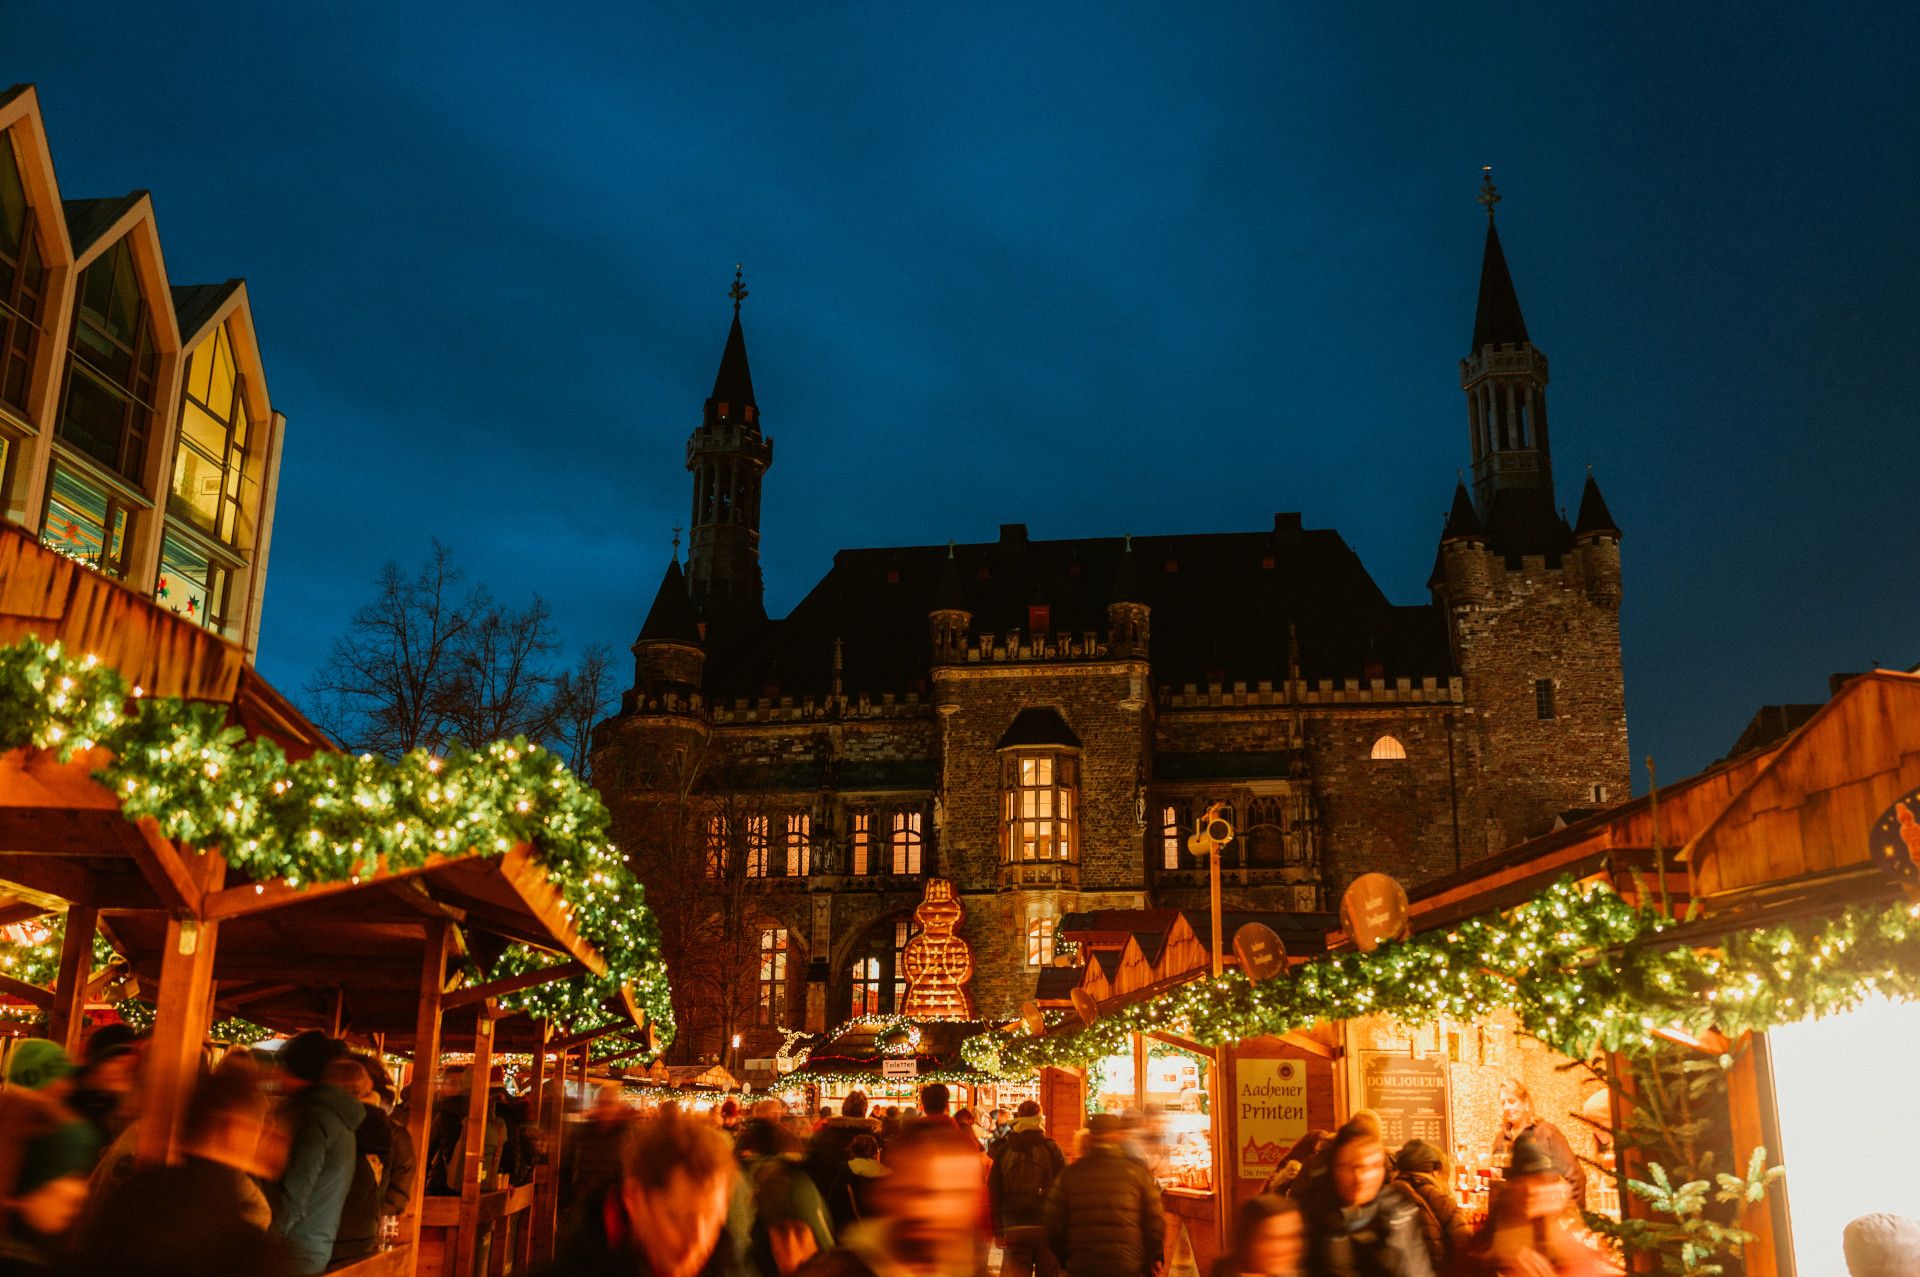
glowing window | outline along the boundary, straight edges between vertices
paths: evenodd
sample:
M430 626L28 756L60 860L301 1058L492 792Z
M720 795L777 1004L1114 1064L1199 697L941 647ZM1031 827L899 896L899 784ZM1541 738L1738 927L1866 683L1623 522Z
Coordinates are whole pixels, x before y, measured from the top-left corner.
M708 818L704 838L704 853L703 862L705 875L710 878L717 879L725 876L726 860L726 842L724 821L718 815Z
M866 875L872 872L872 818L870 813L857 812L850 815L851 833L851 873L855 875Z
M759 1022L764 1025L778 1025L785 1019L787 996L787 968L789 937L785 928L761 928L759 936Z
M135 514L105 487L64 464L56 463L51 472L48 498L41 536L43 543L114 578L123 577Z
M1050 966L1054 956L1056 921L1051 916L1042 914L1029 922L1027 929L1027 965L1032 966Z
M1161 868L1173 871L1181 867L1180 857L1184 840L1184 823L1179 808L1171 803L1161 806L1160 836Z
M785 873L791 877L804 877L810 874L811 826L811 814L802 812L789 814L786 818L785 841Z
M155 585L155 599L163 606L216 632L224 633L230 576L228 571L190 541L169 530L163 539L160 573Z
M1370 758L1377 761L1404 760L1407 756L1405 748L1399 739L1391 735L1382 735L1373 743Z
M251 428L229 334L230 324L223 324L189 356L169 508L171 512L229 544L236 541L245 517L257 503L245 469Z
M1009 753L1003 759L1003 859L1010 863L1076 862L1077 858L1077 791L1076 760L1070 753Z
M751 816L746 819L746 876L750 878L763 878L769 875L770 847L768 818L764 816Z
M893 814L889 841L893 874L910 876L922 874L922 814L918 811L902 811Z

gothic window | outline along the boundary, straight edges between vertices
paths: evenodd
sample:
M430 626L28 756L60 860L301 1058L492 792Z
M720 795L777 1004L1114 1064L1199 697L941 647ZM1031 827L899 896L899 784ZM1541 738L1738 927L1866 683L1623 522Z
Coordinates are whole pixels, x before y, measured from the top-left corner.
M1378 737L1372 747L1370 756L1373 761L1394 761L1405 760L1407 756L1403 743L1393 735L1388 734Z
M10 134L0 137L0 399L24 413L44 290L44 268L34 223L34 210L28 205Z
M78 283L65 398L57 430L62 440L119 474L138 480L143 463L145 446L154 418L153 398L158 362L148 308L142 294L132 247L124 237L83 272Z
M922 873L922 813L916 810L895 812L892 817L889 841L893 875L916 876Z
M1052 965L1054 955L1055 935L1059 923L1049 907L1042 905L1029 920L1026 932L1027 942L1026 947L1027 965L1039 967Z
M1286 862L1286 828L1288 821L1285 798L1268 795L1253 798L1248 804L1245 830L1243 834L1245 863L1252 866L1276 867Z
M805 877L811 873L811 813L788 813L785 822L785 871L788 877Z
M245 461L250 439L250 424L227 324L223 324L189 356L169 507L171 513L229 544L234 544L247 508L256 504L251 484L245 481Z
M770 868L770 846L768 817L763 815L746 817L746 876L750 878L763 878L768 876Z
M1550 679L1535 680L1536 715L1539 720L1551 720L1557 717L1555 698L1555 682Z
M851 966L850 1018L890 1014L904 1003L906 984L904 972L904 952L912 931L912 924L905 917L888 922L882 922L869 929Z
M855 812L850 814L851 836L851 873L858 876L872 873L872 815L867 812Z
M1053 751L1021 752L1003 754L1003 860L1009 863L1077 862L1077 792L1076 759L1069 753Z
M788 932L785 928L762 927L759 934L759 984L758 1021L764 1025L779 1025L785 1020L787 997L787 966L789 942Z
M1159 838L1160 867L1167 870L1178 870L1182 864L1181 858L1185 837L1185 819L1178 804L1166 803L1160 807L1161 814Z

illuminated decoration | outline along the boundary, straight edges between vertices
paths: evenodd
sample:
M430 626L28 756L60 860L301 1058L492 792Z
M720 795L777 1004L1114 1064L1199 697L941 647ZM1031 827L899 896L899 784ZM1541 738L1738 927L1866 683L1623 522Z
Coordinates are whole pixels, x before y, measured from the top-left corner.
M1509 911L1403 940L1388 940L1371 953L1343 952L1304 962L1276 979L1254 983L1238 970L1183 985L1151 999L1114 1009L1093 1025L1055 1036L1031 1037L1022 1030L978 1034L964 1045L964 1058L973 1066L1022 1077L1045 1065L1076 1067L1126 1049L1133 1033L1175 1029L1187 1040L1213 1047L1361 1017L1388 1016L1410 1025L1482 1020L1503 1008L1516 1014L1528 1032L1568 1058L1586 1059L1597 1049L1646 1052L1663 1032L1740 1034L1845 1010L1874 995L1920 1000L1920 905L1860 905L1824 919L1806 919L1734 933L1706 942L1677 943L1663 934L1676 924L1654 909L1630 904L1604 885L1583 885L1566 878Z
M1910 895L1920 891L1920 787L1903 795L1891 805L1875 824L1869 838L1869 850L1874 863L1905 886Z
M92 657L72 659L61 646L28 638L0 648L0 753L23 747L51 750L65 763L76 751L100 747L112 757L94 776L116 794L128 819L152 816L166 837L184 846L221 849L230 864L257 881L281 879L293 887L421 866L432 856L502 853L524 842L561 892L565 915L607 962L607 975L561 981L504 995L501 1004L582 1032L616 1022L606 1003L625 986L659 1032L662 1046L672 1037L672 1012L657 926L623 857L606 839L607 813L597 797L552 752L519 738L437 756L418 749L397 760L330 752L291 762L277 744L228 725L224 705L142 696L111 669ZM553 964L553 955L515 944L490 969L497 978Z
M908 985L901 1011L904 1017L927 1020L971 1020L972 1006L967 986L973 973L971 946L956 933L965 913L950 880L935 877L926 882L923 900L913 914L922 931L907 943L902 959Z

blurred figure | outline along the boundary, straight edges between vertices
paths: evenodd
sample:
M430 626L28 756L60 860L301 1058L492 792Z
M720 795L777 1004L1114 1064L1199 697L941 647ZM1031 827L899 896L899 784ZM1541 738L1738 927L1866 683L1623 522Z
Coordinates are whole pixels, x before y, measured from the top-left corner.
M880 1160L882 1151L878 1140L872 1135L860 1135L849 1142L844 1202L830 1203L830 1218L838 1219L843 1216L852 1222L872 1214L873 1184L888 1174L888 1167ZM836 1224L836 1236L842 1230Z
M608 1082L597 1089L593 1108L569 1135L563 1153L562 1182L562 1211L571 1215L580 1203L596 1198L621 1175L625 1142L632 1126L633 1113L623 1100L623 1088L617 1083Z
M798 1277L890 1277L909 1272L918 1277L986 1277L977 1240L978 1223L984 1204L984 1187L978 1173L978 1150L951 1125L920 1123L904 1129L888 1149L888 1175L872 1182L873 1214L845 1231L839 1248L818 1255L799 1270Z
M919 1107L922 1120L930 1121L953 1127L954 1120L950 1113L951 1092L944 1083L931 1083L919 1088Z
M1006 1135L994 1144L988 1182L993 1233L1005 1250L999 1277L1056 1277L1060 1268L1046 1237L1045 1216L1047 1196L1066 1163L1059 1145L1047 1136L1039 1104L1031 1100L1021 1103Z
M128 1108L128 1098L134 1086L139 1058L137 1046L139 1035L127 1024L111 1024L96 1030L87 1040L69 1104L94 1130L98 1148L105 1150L122 1134L131 1118Z
M1438 1147L1425 1140L1409 1140L1394 1157L1395 1182L1409 1191L1425 1207L1419 1219L1435 1271L1442 1269L1460 1253L1471 1237L1471 1231L1450 1190L1444 1171L1444 1157Z
M836 1236L852 1219L848 1175L848 1145L859 1136L877 1136L879 1128L867 1115L867 1095L857 1090L849 1093L842 1103L840 1116L829 1120L816 1131L808 1146L805 1161L806 1168L828 1206Z
M1467 1248L1459 1271L1472 1277L1611 1277L1621 1271L1596 1249L1583 1243L1571 1230L1574 1208L1562 1169L1545 1144L1527 1135L1512 1144L1512 1157L1499 1191L1493 1197L1487 1222Z
M272 1207L272 1232L288 1241L295 1274L318 1274L329 1264L346 1199L353 1182L356 1158L355 1134L366 1113L361 1103L327 1078L344 1078L345 1070L328 1071L342 1053L338 1041L311 1029L292 1038L278 1053L292 1090L277 1115L287 1134L286 1162L278 1182L270 1187L268 1199Z
M379 1213L383 1216L398 1216L404 1213L413 1190L413 1180L418 1164L412 1135L400 1110L396 1105L397 1095L391 1078L378 1054L357 1057L368 1075L373 1092L372 1105L387 1128L389 1149L381 1168L381 1195ZM368 1121L374 1120L374 1112L369 1112Z
M0 1208L4 1208L4 1227L0 1227L0 1274L31 1273L49 1270L60 1255L87 1199L87 1175L98 1150L94 1130L67 1104L74 1087L74 1062L56 1043L42 1039L29 1039L16 1046L8 1067L9 1088L0 1092Z
M1586 1179L1585 1170L1566 1137L1554 1124L1538 1115L1528 1088L1516 1077L1503 1081L1500 1101L1502 1122L1493 1150L1496 1155L1509 1154L1519 1139L1530 1136L1552 1158L1567 1183L1573 1204L1583 1210L1586 1204Z
M1233 1250L1215 1261L1212 1277L1300 1277L1306 1252L1304 1220L1298 1204L1289 1199L1263 1193L1245 1201L1238 1215Z
M1418 1217L1423 1208L1407 1189L1388 1181L1389 1162L1376 1125L1350 1122L1337 1133L1330 1147L1327 1172L1313 1177L1299 1196L1309 1235L1307 1271L1315 1277L1432 1277L1433 1269Z
M812 1125L813 1130L816 1131L833 1117L834 1113L831 1106L822 1104L819 1108Z
M1849 1277L1907 1277L1920 1271L1920 1221L1887 1213L1875 1213L1860 1217L1850 1222L1843 1231L1843 1248Z
M1163 1262L1165 1223L1158 1185L1143 1165L1128 1154L1122 1120L1114 1114L1094 1114L1089 1120L1086 1154L1063 1169L1051 1187L1044 1210L1045 1235L1062 1268L1073 1277L1153 1277Z
M251 1176L257 1169L269 1105L250 1059L236 1054L199 1082L184 1114L180 1141L182 1158L178 1165L140 1168L108 1192L89 1214L70 1270L81 1277L120 1277L134 1273L163 1277L279 1277L296 1271L286 1243L270 1234L268 1203Z
M351 1097L363 1108L361 1121L354 1131L354 1154L352 1170L332 1248L331 1265L369 1256L378 1250L384 1167L392 1146L391 1132L383 1112L373 1102L373 1079L360 1058L345 1053L327 1064L321 1081Z
M1002 1107L996 1107L990 1111L987 1127L988 1151L992 1154L994 1145L1009 1135L1012 1129L1011 1120L1008 1110Z
M562 1241L546 1277L742 1277L745 1271L724 1231L737 1166L727 1136L707 1121L675 1112L635 1124L625 1145L621 1177L583 1204L578 1226Z
M1285 1195L1297 1199L1303 1187L1308 1166L1324 1166L1326 1149L1331 1144L1334 1134L1331 1130L1310 1131L1282 1156L1279 1165L1263 1186L1262 1193Z
M981 1138L977 1117L971 1108L963 1107L953 1114L954 1125L984 1151L984 1143Z
M761 1116L756 1105L756 1114L744 1125L735 1146L749 1192L753 1216L745 1251L747 1261L763 1277L785 1277L811 1256L833 1245L833 1232L824 1199L803 1165L804 1146L778 1117ZM774 1113L782 1111L775 1101Z

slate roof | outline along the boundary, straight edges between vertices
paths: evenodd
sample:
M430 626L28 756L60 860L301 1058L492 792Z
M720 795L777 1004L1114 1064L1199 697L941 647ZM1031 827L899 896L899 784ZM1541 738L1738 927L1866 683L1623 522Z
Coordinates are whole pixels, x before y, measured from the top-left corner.
M739 312L736 307L710 399L736 405L754 403L753 389Z
M183 342L189 344L218 310L241 285L242 281L236 278L219 283L171 286L170 291Z
M73 251L76 256L81 255L103 235L131 208L148 194L143 190L136 190L121 196L89 199L66 199L62 201L63 214L67 223Z
M682 568L676 557L669 565L635 643L666 642L701 645L701 636Z
M1376 661L1386 678L1445 678L1454 673L1442 612L1430 604L1398 607L1387 599L1337 531L1302 529L1297 516L1283 514L1268 531L1133 537L1138 601L1150 606L1150 658L1156 681L1173 685L1287 679L1289 626L1297 626L1302 677L1311 680L1361 678ZM928 615L940 598L943 570L953 574L944 593L963 599L974 633L1025 630L1036 591L1047 600L1053 633L1106 632L1110 592L1120 570L1125 542L1119 537L1030 542L1021 525L1008 525L998 542L956 545L950 569L947 545L842 550L830 571L784 619L768 621L754 634L717 634L710 619L706 689L713 698L758 697L770 686L798 699L831 691L833 641L843 640L844 684L850 694L923 691L931 660Z
M1620 531L1609 511L1593 476L1589 473L1586 479L1574 529L1576 535L1607 533L1618 536Z
M1475 353L1488 344L1526 344L1529 339L1524 319L1496 227L1489 218L1474 326L1470 350Z
M1050 706L1030 706L1020 711L996 745L996 749L1025 746L1063 746L1076 749L1081 746L1081 740L1061 716L1057 709Z

